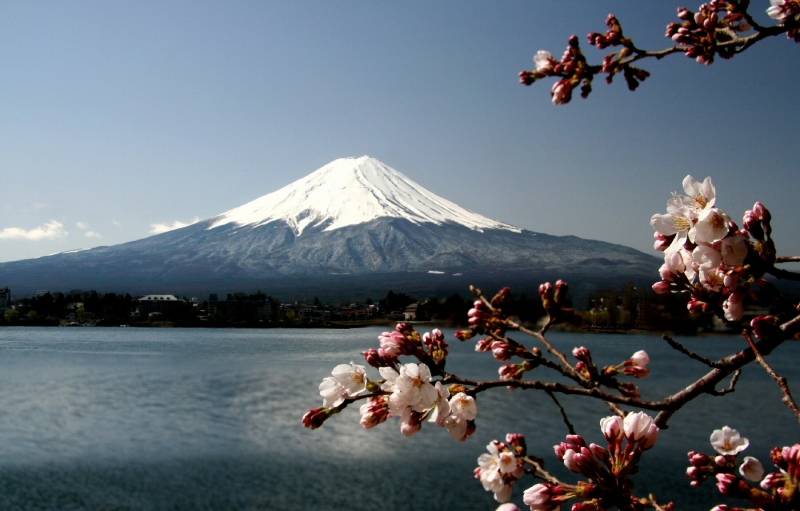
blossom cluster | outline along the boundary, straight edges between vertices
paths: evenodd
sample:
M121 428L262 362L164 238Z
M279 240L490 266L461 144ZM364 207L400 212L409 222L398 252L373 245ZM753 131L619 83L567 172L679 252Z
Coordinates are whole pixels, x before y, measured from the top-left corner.
M337 365L330 376L323 379L319 386L319 392L323 400L322 407L310 410L303 416L303 424L312 429L318 428L329 417L357 399L367 399L360 408L361 425L368 430L392 417L398 417L401 433L409 437L418 432L426 420L448 430L453 439L464 440L474 432L477 407L474 397L468 394L466 389L458 385L448 386L434 379L435 374L442 374L448 351L448 346L441 331L437 329L420 336L410 324L399 323L394 331L382 333L379 337L380 348L368 350L363 353L368 364L378 369L381 378L374 381L369 379L365 367L354 363ZM414 355L419 363L400 363L399 356Z
M650 416L642 412L628 414L624 419L618 416L606 417L600 421L601 429L608 443L607 447L592 443L588 445L581 435L567 435L566 441L554 446L555 453L570 471L583 475L588 481L579 481L577 485L547 482L539 483L525 490L522 501L533 511L550 511L560 509L565 502L575 499L583 501L573 505L572 510L594 510L609 509L616 506L622 509L636 509L640 500L632 495L633 485L629 478L638 471L638 464L642 453L655 445L660 431Z
M782 24L791 27L787 32L787 37L794 40L796 42L800 43L800 0L770 0L771 5L767 10L767 14L772 18L777 20Z
M650 369L647 367L650 361L649 355L643 350L637 351L628 359L618 364L607 366L600 370L594 362L589 349L585 347L575 347L572 352L573 356L579 361L575 364L576 371L588 382L619 390L622 395L637 398L639 394L637 386L630 382L621 382L617 379L617 375L624 375L636 378L644 378L650 374Z
M671 23L667 26L666 37L685 47L684 53L688 57L696 59L698 63L709 65L713 63L715 55L727 59L733 57L737 50L736 46L730 43L735 40L738 34L752 30L752 26L748 22L745 16L745 11L739 3L719 0L714 0L701 5L697 12L684 8L678 8L678 16L682 23Z
M614 76L622 73L630 91L636 90L642 81L650 76L649 72L633 65L636 61L648 57L661 58L668 54L680 52L704 65L712 64L716 56L728 59L748 48L763 34L774 35L774 33L754 23L748 11L750 1L712 0L698 7L697 13L681 6L677 11L678 21L667 24L665 35L677 45L663 51L645 51L637 48L631 39L624 36L620 22L614 14L609 14L606 20L608 30L604 33L592 32L587 35L589 44L602 50L611 47L622 47L617 51L605 55L601 65L590 65L581 50L578 37L574 34L569 38L568 47L559 61L549 51L539 50L534 57L535 69L519 72L520 83L528 86L545 77L556 77L560 79L551 88L551 98L554 105L566 104L571 101L574 90L579 87L584 99L592 92L592 82L596 74L606 74L606 83L612 83ZM779 21L779 33L786 32L788 38L800 43L800 0L770 0L770 6L766 11L770 17Z
M493 492L495 500L505 504L510 498L513 491L513 484L525 474L525 469L523 460L526 455L527 448L524 436L520 434L507 434L505 443L496 440L487 445L487 453L481 454L478 459L478 466L474 471L475 477L480 480L485 490Z
M774 448L770 454L771 458L778 471L767 474L761 462L755 458L746 455L740 463L737 458L749 445L749 441L732 428L725 426L713 432L710 438L712 446L717 454L709 455L693 451L688 453L690 465L687 469L687 476L692 480L691 485L696 486L713 477L717 482L716 487L724 496L745 500L757 508L767 510L796 509L800 501L797 489L800 484L800 443L790 447ZM725 505L718 505L711 511L736 511L742 508Z
M688 307L691 312L722 313L727 321L739 321L743 314L743 300L750 293L752 283L762 276L766 267L775 261L775 252L771 237L770 212L758 201L744 216L744 228L740 229L722 209L716 207L715 187L709 177L701 183L688 174L682 182L686 196L675 193L667 203L667 213L653 215L651 219L655 239L654 248L664 252L664 263L660 270L661 281L652 286L657 293L689 291L692 297Z

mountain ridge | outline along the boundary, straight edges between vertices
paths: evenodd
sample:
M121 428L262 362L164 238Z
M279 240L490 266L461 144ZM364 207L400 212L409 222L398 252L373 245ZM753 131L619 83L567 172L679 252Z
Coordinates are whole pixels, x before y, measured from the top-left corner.
M653 281L661 261L634 249L600 241L532 232L483 217L433 194L388 166L368 157L336 160L286 187L217 216L185 227L128 243L0 264L0 284L21 291L87 289L136 292L219 292L226 290L293 288L322 293L324 286L370 286L380 281L387 287L394 282L440 290L446 288L466 290L470 284L492 283L502 285L529 280L534 275L543 279L574 275L587 281L612 280ZM354 204L365 204L364 194L372 193L377 202L354 211ZM350 181L359 171L376 173L354 185ZM316 197L316 192L332 197L327 204ZM337 198L331 190L342 190Z

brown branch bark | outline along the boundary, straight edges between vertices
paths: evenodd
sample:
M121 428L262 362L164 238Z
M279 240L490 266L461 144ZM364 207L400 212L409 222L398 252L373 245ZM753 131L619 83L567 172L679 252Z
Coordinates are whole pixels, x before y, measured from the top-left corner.
M788 406L793 412L798 420L800 422L800 409L791 394L786 378L777 374L777 373L765 359L761 355L749 331L745 330L743 334L746 340L747 340L756 356L756 362L763 367L768 374L777 382L784 395L782 402Z
M476 394L494 388L512 386L516 388L582 396L601 400L618 405L624 405L659 412L655 420L657 426L666 430L670 418L684 405L703 394L722 395L731 392L735 385L736 373L743 367L756 359L756 352L751 346L741 351L713 363L712 370L685 388L659 401L646 401L639 398L620 396L606 392L597 387L585 388L571 386L556 382L514 380L510 381L473 381L450 375L442 382L446 384L456 383L471 386L471 393ZM767 355L786 340L782 336L757 342L757 349L760 354ZM735 375L728 390L717 391L716 386L731 375ZM800 320L796 318L782 326L784 330Z

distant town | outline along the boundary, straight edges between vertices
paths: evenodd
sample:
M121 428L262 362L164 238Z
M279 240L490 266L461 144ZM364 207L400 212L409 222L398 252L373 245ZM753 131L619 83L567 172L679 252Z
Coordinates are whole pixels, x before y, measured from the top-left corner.
M0 287L0 326L120 326L143 327L241 327L245 328L312 327L348 328L397 322L430 322L444 326L461 326L466 324L468 310L473 306L474 297L455 294L445 297L432 296L422 299L400 292L390 291L381 299L366 298L361 302L331 304L314 297L310 302L298 301L286 303L261 291L253 293L237 292L224 295L212 294L202 298L160 294L134 296L128 293L104 293L76 290L65 293L44 291L22 298L12 298L12 289ZM574 305L584 318L584 329L591 331L651 331L691 334L707 331L725 331L725 325L716 318L689 313L683 295L659 295L648 289L638 289L631 283L619 289L599 289L587 298L584 306ZM504 306L505 314L531 326L546 316L540 299L521 294ZM765 312L752 308L751 316Z

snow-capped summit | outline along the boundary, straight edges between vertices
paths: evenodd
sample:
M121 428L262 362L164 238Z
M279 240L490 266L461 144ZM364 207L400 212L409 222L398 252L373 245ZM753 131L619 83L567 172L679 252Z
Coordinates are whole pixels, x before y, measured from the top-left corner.
M165 294L205 292L220 290L268 289L274 293L340 293L349 299L355 292L382 293L392 289L436 294L465 291L471 283L486 288L518 284L535 288L548 279L585 277L596 286L603 279L648 283L663 261L626 247L568 236L554 236L520 229L480 216L432 193L372 157L339 159L279 190L223 214L197 223L123 244L0 264L0 282L19 293L45 289L90 289Z
M494 229L521 232L519 228L487 218L463 208L427 190L396 170L374 158L364 156L357 158L344 158L338 159L285 187L213 218L209 230L226 224L257 226L283 220L298 237L309 227L322 227L324 231L333 231L344 227L358 225L382 218L401 218L416 224L460 225L473 230Z

